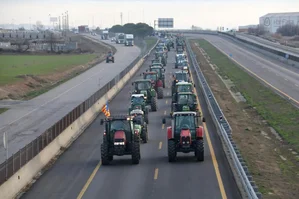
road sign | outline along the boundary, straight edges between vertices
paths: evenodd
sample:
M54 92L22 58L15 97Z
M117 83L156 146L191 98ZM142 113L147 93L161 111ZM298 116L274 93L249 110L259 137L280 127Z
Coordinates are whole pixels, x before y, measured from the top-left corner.
M173 28L174 26L174 19L172 18L158 18L158 28Z

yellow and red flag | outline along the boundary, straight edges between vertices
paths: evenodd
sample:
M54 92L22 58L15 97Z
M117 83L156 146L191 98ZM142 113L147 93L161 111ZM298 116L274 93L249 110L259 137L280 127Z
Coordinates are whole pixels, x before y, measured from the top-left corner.
M106 117L110 117L110 112L108 104L108 100L104 106L103 106L101 110L105 115Z

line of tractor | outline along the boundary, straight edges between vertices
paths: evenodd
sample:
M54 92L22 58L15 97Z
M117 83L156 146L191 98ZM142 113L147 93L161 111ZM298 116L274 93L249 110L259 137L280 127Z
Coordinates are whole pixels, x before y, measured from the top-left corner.
M165 74L168 56L168 52L176 47L176 59L175 68L178 70L173 73L172 92L172 100L170 117L171 119L171 126L167 127L168 151L168 158L170 163L177 159L177 152L182 152L186 153L193 152L198 161L204 161L204 142L203 138L204 130L202 126L199 126L201 116L197 102L197 97L194 93L194 85L191 80L189 64L185 49L185 42L183 37L179 35L174 36L166 34L165 38L161 38L155 49L155 57L146 71L140 74L140 78L132 82L133 90L131 94L131 102L127 115L114 115L101 120L101 125L105 124L105 131L103 135L103 142L101 146L101 161L102 165L107 165L113 160L113 156L131 155L133 164L139 164L140 158L140 146L141 142L148 143L148 129L149 119L148 115L150 111L154 112L158 109L156 100L164 98L165 78ZM161 121L166 124L166 117ZM204 118L201 120L204 122Z

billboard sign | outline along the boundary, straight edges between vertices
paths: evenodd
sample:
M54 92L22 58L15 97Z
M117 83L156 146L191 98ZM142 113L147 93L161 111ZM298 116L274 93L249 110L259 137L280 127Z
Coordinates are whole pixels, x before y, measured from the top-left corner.
M50 22L57 22L58 21L57 17L50 17Z
M173 18L158 18L158 28L173 28L174 26L174 22Z

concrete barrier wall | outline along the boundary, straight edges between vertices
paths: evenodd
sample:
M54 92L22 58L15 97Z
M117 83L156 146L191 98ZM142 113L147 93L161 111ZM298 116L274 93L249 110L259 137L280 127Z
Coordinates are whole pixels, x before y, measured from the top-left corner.
M0 187L0 199L9 199L14 198L22 191L47 164L60 152L61 148L67 147L82 133L97 116L100 113L101 109L105 103L116 95L124 86L128 81L136 72L140 68L143 63L145 59L141 59L122 79L101 98L90 108L80 117L75 121L66 129L34 158L25 165L16 173L3 184Z

